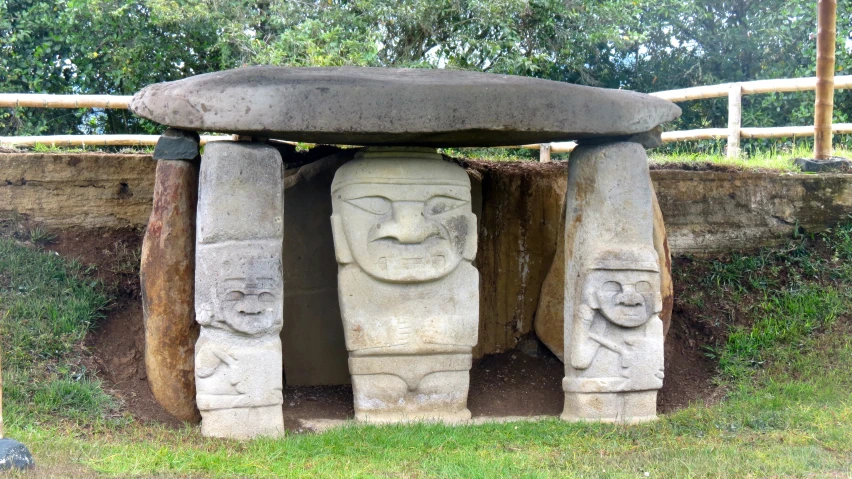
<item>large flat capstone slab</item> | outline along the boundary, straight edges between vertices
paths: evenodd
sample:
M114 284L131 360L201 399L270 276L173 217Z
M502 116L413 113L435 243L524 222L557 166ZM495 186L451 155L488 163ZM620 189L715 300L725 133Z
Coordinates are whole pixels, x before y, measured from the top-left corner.
M441 69L333 68L305 68L257 66L200 75L176 81L151 85L135 94L129 108L136 114L162 124L186 130L219 132L314 143L362 145L453 147L502 146L604 137L619 137L645 132L680 115L680 108L671 102L631 91L595 88L527 77Z

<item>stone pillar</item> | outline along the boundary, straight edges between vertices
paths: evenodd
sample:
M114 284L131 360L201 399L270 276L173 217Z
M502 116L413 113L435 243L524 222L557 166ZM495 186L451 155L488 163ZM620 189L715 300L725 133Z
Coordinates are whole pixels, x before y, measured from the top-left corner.
M462 167L444 160L434 150L421 148L367 148L338 170L332 185L332 228L338 265L339 298L353 387L356 420L370 422L398 422L412 420L464 421L470 418L467 402L472 347L477 343L479 300L478 272L472 264L476 253L477 239L476 219L471 210L470 180Z
M202 328L195 349L195 370L198 406L202 417L201 433L206 436L243 438L283 435L283 380L280 332L283 322L282 242L283 236L283 164L279 153L273 147L251 143L216 142L207 145L202 159L197 224L195 295L196 317Z
M563 381L565 404L562 418L569 421L640 422L656 419L656 395L663 382L663 324L659 316L662 306L659 257L654 244L653 192L644 149L640 144L623 142L602 145L577 147L571 154L566 204L565 285L565 377Z
M198 337L198 326L195 320L194 303L195 222L198 185L198 171L199 139L196 133L177 130L169 128L159 140L153 156L157 162L152 210L143 241L140 270L145 336L145 361L147 380L155 398L170 414L183 421L198 423L200 416L195 401L194 344Z

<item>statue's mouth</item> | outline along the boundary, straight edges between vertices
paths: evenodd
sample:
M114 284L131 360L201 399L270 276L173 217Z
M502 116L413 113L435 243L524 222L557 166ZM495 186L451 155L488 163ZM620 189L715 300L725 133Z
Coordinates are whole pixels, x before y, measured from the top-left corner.
M421 256L383 256L379 258L377 262L380 269L385 272L402 271L414 271L420 269L429 268L437 270L443 269L446 264L446 256L441 254L432 255L428 254Z

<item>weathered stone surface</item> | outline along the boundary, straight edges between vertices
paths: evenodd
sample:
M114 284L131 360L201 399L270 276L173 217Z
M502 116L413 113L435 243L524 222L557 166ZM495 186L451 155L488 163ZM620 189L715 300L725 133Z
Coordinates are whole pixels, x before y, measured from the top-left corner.
M376 148L363 150L336 172L332 187L332 229L339 270L338 279L340 304L352 378L356 420L372 422L394 422L423 419L455 422L470 419L467 401L472 348L476 343L479 318L479 276L471 263L476 253L476 219L471 210L471 189L468 177L462 168L427 149Z
M175 128L168 128L161 136L156 145L153 154L153 158L157 160L195 160L199 155L199 147L200 139L198 133L193 131L180 130Z
M804 172L810 172L814 173L821 172L852 172L852 163L849 159L837 157L833 157L823 160L817 160L809 158L796 158L793 163Z
M231 240L247 240L283 237L283 198L281 157L275 149L268 145L222 141L206 145L204 159L207 166L202 166L200 182L204 192L199 198L198 243L213 243ZM279 163L277 170L272 170L275 160Z
M235 438L248 438L258 436L275 436L283 434L283 378L280 333L283 321L282 237L283 191L281 156L273 147L253 144L228 144L223 142L207 148L202 160L197 227L195 294L196 319L202 327L195 349L195 365L197 402L202 418L202 435ZM270 223L250 227L254 221Z
M197 422L201 419L195 403L194 345L198 337L199 327L195 320L194 302L195 248L195 220L198 186L198 169L195 164L185 161L160 160L157 167L153 207L142 245L140 275L145 333L145 363L148 382L155 398L167 411L182 421Z
M647 131L680 115L680 109L673 103L635 92L602 89L525 77L450 70L366 68L299 68L260 66L210 73L172 82L150 85L134 96L129 108L136 114L162 124L189 130L224 132L318 143L369 145L452 146L493 146L570 140L593 137L630 135Z
M564 296L565 274L565 241L558 241L556 245L556 252L541 288L538 305L535 314L535 332L540 341L547 346L550 351L564 361ZM658 255L658 261L661 266L660 275L660 281L663 307L660 315L666 334L670 326L673 304L673 286L671 274L671 258L662 214L655 196L653 196L653 221L654 247ZM563 218L560 222L560 237L564 238L564 213Z
M34 468L35 464L33 457L27 447L21 443L12 439L6 438L0 438L0 471L11 470L22 470Z
M287 226L284 231L284 314L286 318L281 334L286 382L290 386L346 384L350 382L346 350L338 300L337 277L338 270L329 220L332 214L330 191L334 175L339 167L354 156L354 151L335 154L297 169L288 170L285 179L285 215Z
M51 228L141 228L146 225L151 212L156 164L149 155L89 153L83 154L51 154L13 153L0 155L0 217L6 218L19 216Z
M847 219L852 207L852 174L801 175L759 172L727 172L660 170L651 172L661 209L665 215L670 247L674 255L700 255L731 251L741 251L779 244L792 236L800 227L809 232L818 232L834 226Z
M663 385L663 324L659 316L662 309L659 256L654 248L653 227L653 192L644 149L638 144L625 142L593 147L579 147L571 154L566 198L565 295L565 377L562 381L566 404L561 418L571 421L641 422L656 419L656 393Z

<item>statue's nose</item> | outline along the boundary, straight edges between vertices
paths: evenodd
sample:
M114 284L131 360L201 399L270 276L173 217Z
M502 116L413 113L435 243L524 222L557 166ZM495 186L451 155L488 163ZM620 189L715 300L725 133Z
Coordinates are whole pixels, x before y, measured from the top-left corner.
M248 294L244 298L238 305L238 312L245 314L258 314L262 313L264 309L258 300L256 295Z
M375 239L393 239L402 244L418 244L423 242L431 236L440 236L440 230L434 222L426 219L423 213L423 202L407 202L399 201L393 203L391 219L378 225L374 231Z
M625 306L637 306L642 305L644 299L641 294L637 293L634 287L630 285L625 285L622 293L618 295L617 300L617 304Z

